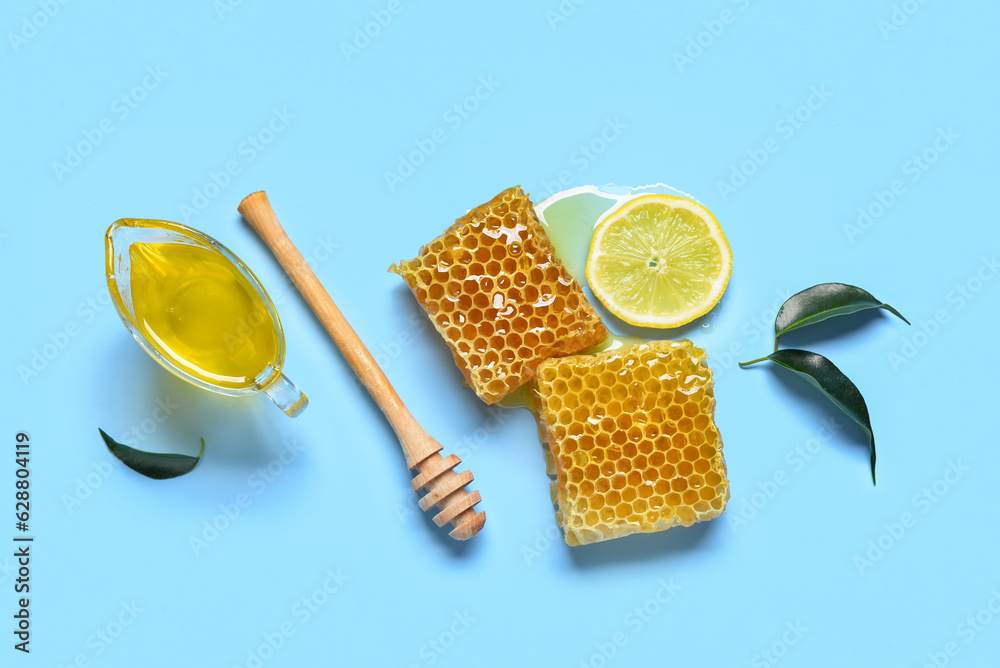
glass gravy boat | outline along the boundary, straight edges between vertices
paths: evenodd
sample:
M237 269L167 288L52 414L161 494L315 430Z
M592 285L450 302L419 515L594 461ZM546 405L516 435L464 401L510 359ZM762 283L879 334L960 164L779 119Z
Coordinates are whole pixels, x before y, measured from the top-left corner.
M285 341L280 321L270 298L252 271L226 247L204 233L174 222L122 218L111 225L106 234L106 274L111 298L126 328L149 355L169 371L196 386L227 396L242 396L263 392L288 415L294 418L305 408L309 400L281 373L285 355Z

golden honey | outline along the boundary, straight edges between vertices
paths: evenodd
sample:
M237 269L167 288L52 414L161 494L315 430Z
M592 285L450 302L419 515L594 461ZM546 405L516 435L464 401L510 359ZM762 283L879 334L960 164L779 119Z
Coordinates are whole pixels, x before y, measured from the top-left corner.
M715 403L712 377L704 351L686 340L649 342L596 354L547 360L538 365L534 396L541 436L549 451L556 516L568 545L586 544L637 533L647 533L711 519L722 513L730 496L720 436L713 419Z
M578 353L605 339L607 331L578 284L558 260L526 194L517 186L506 190L459 219L440 236L420 249L419 256L389 268L403 277L447 344L468 383L485 402L492 405L531 379L542 360Z
M213 385L229 388L251 387L263 380L257 377L271 366L278 375L280 347L277 327L261 297L247 279L231 262L214 250L189 244L135 242L129 246L130 264L130 288L136 323L142 335L160 354L197 379Z

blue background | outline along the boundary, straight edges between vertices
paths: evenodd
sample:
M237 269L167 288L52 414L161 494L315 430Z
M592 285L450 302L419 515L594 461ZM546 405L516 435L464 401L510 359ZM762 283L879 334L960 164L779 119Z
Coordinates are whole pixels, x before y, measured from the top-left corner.
M13 506L13 434L25 429L32 441L32 654L17 653L5 626L2 665L198 666L304 665L469 666L505 665L852 666L993 665L1000 650L996 412L997 230L994 198L998 156L996 4L983 2L595 2L418 3L352 2L42 3L18 0L4 4L0 65L4 91L2 265L5 298L2 497ZM541 200L551 189L609 182L637 185L662 181L694 195L718 215L736 257L729 291L711 316L677 332L707 349L717 376L717 413L734 494L726 514L710 523L570 550L557 534L534 423L527 412L497 413L474 398L389 263L408 257L464 211L517 183ZM222 241L250 265L277 301L288 341L287 373L312 399L306 414L290 421L262 397L230 399L195 389L162 370L132 341L105 297L102 233L120 216L185 221ZM417 511L395 438L269 253L235 211L242 196L264 188L287 229L421 423L474 472L488 520L483 534L456 545ZM787 337L785 344L825 353L853 378L867 398L879 447L879 485L872 487L861 433L807 387L763 366L741 372L734 362L768 353L774 306L791 293L824 280L858 284L903 311L913 327L877 312ZM200 435L208 444L202 464L189 476L164 483L141 478L109 457L97 427L147 448L194 452ZM0 616L12 627L14 574L10 557L0 561ZM820 428L831 418L844 426L832 437Z

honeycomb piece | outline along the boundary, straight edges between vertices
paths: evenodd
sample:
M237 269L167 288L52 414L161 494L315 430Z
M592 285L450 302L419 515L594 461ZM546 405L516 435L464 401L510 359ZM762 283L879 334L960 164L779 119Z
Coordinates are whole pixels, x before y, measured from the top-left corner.
M586 544L637 533L653 532L715 518L724 510L729 494L721 439L714 422L713 382L704 351L686 340L649 342L596 354L548 360L538 366L534 399L554 478L552 489L557 518L569 545Z
M403 277L451 349L459 369L482 400L491 405L531 379L541 360L577 353L605 339L608 332L574 278L565 270L537 219L532 204L519 186L506 190L459 219L439 237L421 248L418 257L389 268Z

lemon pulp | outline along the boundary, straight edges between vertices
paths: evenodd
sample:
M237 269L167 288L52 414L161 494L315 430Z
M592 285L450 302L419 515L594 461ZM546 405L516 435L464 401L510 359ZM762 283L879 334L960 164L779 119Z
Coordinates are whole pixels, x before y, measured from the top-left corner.
M705 207L690 199L662 194L644 194L629 200L608 214L596 227L586 265L587 280L593 292L612 313L632 325L662 328L680 326L706 313L719 301L731 275L732 252L717 220Z

